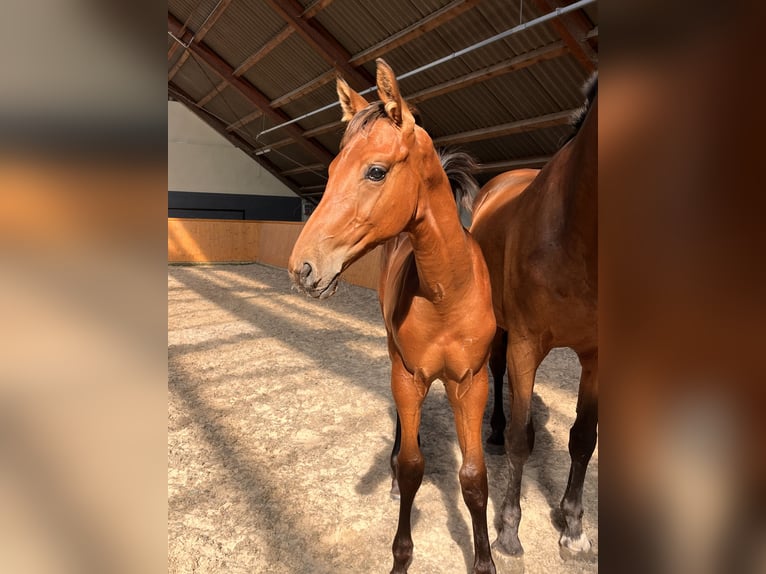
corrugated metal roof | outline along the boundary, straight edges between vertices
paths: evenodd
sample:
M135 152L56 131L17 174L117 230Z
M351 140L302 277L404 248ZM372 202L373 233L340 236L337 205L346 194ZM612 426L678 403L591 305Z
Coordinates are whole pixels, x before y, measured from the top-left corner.
M438 95L424 97L417 105L432 138L447 136L577 108L584 101L580 89L589 72L568 53ZM416 38L385 52L384 59L401 75L510 29L522 21L528 21L542 14L532 2L499 0L483 0ZM446 6L453 6L453 0L335 0L315 15L309 26L325 29L320 33L353 57L421 21ZM241 76L271 102L312 84L318 77L327 80L334 66L295 30ZM290 26L262 0L234 0L203 38L203 43L234 69ZM543 23L402 80L400 86L404 97L441 85L544 46L563 45L553 25ZM323 185L327 173L295 170L298 166L316 164L316 154L299 142L285 144L290 132L284 128L259 136L260 132L283 122L270 110L237 130L257 150L277 144L267 157L278 169L295 172L284 176L292 182L294 191ZM485 163L553 155L571 129L567 124L507 135L487 137L459 145ZM189 58L170 81L195 101L199 101L220 83L220 77L196 58ZM253 102L233 87L227 87L203 104L205 109L229 125L257 110ZM296 126L305 131L331 124L332 130L319 132L309 139L316 148L335 154L344 128L337 123L341 112L337 106L298 121ZM296 118L337 101L334 81L325 81L277 108L283 117ZM198 30L219 0L169 0L169 14L181 24L188 19L190 33ZM567 21L569 26L580 27L580 36L597 24L597 6L592 4ZM368 61L358 67L374 78L375 61ZM168 64L169 71L184 51L180 47ZM304 8L313 4L313 0L299 0ZM366 96L371 101L378 96L374 91ZM495 174L480 174L480 182ZM597 37L588 43L597 50Z
M263 46L286 25L281 19L261 1L235 0L230 5L215 25L208 33L204 40L211 48L232 66L236 67Z

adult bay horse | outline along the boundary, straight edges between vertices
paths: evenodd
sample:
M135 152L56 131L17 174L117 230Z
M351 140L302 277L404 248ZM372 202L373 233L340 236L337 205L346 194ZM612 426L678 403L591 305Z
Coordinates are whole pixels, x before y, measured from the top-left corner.
M459 472L460 487L474 526L474 573L494 573L486 517L488 490L481 435L481 422L488 394L487 361L495 327L488 272L479 247L460 224L450 184L430 137L417 123L402 97L393 71L382 59L377 60L377 90L382 101L370 104L339 78L336 85L345 121L349 121L338 154L329 167L329 177L322 200L306 224L295 245L288 264L293 283L310 295L322 299L334 294L342 271L377 245L384 244L379 292L392 366L391 385L400 424L400 451L392 460L400 491L400 508L397 531L393 543L394 573L406 572L412 558L411 509L424 472L424 459L417 443L422 404L433 381L441 379L453 410L463 460Z
M481 246L490 272L493 302L498 329L493 345L490 365L495 383L495 407L492 418L493 433L488 442L502 445L505 422L502 406L502 383L507 361L510 391L511 418L505 437L505 448L510 467L509 483L502 506L497 539L493 547L507 554L516 555L524 553L517 533L521 517L520 496L523 467L533 447L534 433L530 408L536 369L553 347L570 347L577 353L582 367L575 422L570 431L569 449L571 464L567 487L560 505L566 523L559 543L572 552L586 552L591 544L582 529L582 491L587 466L597 441L598 357L597 318L597 76L588 89L587 103L577 124L576 133L551 159L542 170L519 170L498 176L485 185L476 199L471 233Z

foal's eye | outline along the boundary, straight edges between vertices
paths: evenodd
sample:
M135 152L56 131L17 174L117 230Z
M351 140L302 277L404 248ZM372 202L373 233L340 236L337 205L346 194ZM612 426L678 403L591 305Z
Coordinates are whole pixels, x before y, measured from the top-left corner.
M379 166L371 166L368 170L365 177L370 180L376 182L382 181L387 173L385 169Z

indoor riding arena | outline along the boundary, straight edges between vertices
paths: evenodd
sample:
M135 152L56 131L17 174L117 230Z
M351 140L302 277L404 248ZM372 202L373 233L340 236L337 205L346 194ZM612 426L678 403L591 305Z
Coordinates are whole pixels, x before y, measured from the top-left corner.
M516 193L520 199L548 192L541 182L560 159L559 149L583 141L594 99L588 92L598 68L598 3L594 0L444 0L375 2L364 0L169 0L168 17L168 573L347 573L392 571L402 501L392 496L391 456L397 429L397 405L392 394L392 354L401 353L398 332L387 338L387 324L431 302L418 230L423 219L422 194L402 185L394 205L417 201L417 209L368 209L372 189L393 189L401 166L379 160L383 174L344 168L368 147L344 140L344 113L382 98L385 104L360 137L382 121L393 136L426 131L434 145L468 153L476 162L467 168L479 187L506 172L522 169L534 183ZM524 554L509 555L496 541L513 504L504 505L519 442L509 393L514 377L504 376L502 405L508 422L505 446L488 445L495 393L491 374L481 428L487 488L486 519L496 573L589 573L598 571L598 445L590 458L582 489L582 536L571 536L562 501L571 478L570 431L576 419L582 368L577 356L593 356L556 340L535 373L529 416L535 437L521 474L519 538ZM474 571L476 520L467 504L458 428L469 423L454 413L444 376L435 376L422 406L418 441L425 467L411 510L412 559L396 572L450 574ZM493 270L491 249L463 232L472 228L472 211L456 205L450 193L442 234L456 221L457 236L485 254L478 266L489 279L477 287L491 292L498 324L507 325L508 346L497 351L513 371L516 333L499 310L521 291L502 269ZM363 239L328 256L342 273L320 291L319 266L296 254L302 241L312 252L327 252L367 209L391 228L399 210L412 219L345 258ZM406 280L390 285L388 251L397 236L410 238L416 303L384 320L377 289L382 284L393 299L403 298ZM549 280L563 301L582 292L571 272ZM483 380L491 350L487 339L471 380ZM447 251L439 272L448 273L460 254ZM534 231L544 224L531 216L513 220ZM331 229L330 220L346 208L353 214ZM398 77L393 89L380 75L390 67ZM440 282L438 302L449 299L450 282ZM535 294L513 308L535 310ZM525 280L526 264L516 265L523 286L540 278ZM561 541L574 538L576 552ZM344 104L342 81L351 91ZM409 457L398 467L402 480ZM440 347L436 337L421 344ZM453 361L445 344L445 366ZM406 124L410 110L417 125Z

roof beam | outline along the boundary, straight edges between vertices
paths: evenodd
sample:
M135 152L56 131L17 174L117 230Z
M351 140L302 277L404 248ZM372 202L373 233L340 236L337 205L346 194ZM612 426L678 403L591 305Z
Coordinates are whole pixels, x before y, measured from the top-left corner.
M418 103L443 94L468 87L477 83L536 64L536 63L565 55L568 51L562 40L519 55L505 61L420 91L404 97L409 103ZM343 125L343 121L333 121L305 131L303 137L313 137L334 131Z
M227 81L222 81L214 87L211 91L196 102L197 106L203 107L219 94L227 85Z
M168 74L168 81L171 81L176 74L180 69L186 62L188 58L190 53L187 48L181 55L171 69Z
M195 35L195 41L200 42L223 14L230 4L232 0L219 0L218 4L214 8L198 30Z
M236 68L233 73L236 77L240 76L262 59L291 35L296 31L291 26L287 26L275 36L260 48L260 49L250 56Z
M313 79L305 84L271 101L271 107L280 107L300 98L305 95L315 90L333 80L337 77L337 72L335 69L331 69L318 77Z
M416 103L479 83L501 75L509 73L535 64L539 62L559 57L567 53L567 47L560 41L519 55L499 63L417 92L406 97L407 102Z
M559 36L564 42L585 71L589 74L595 71L597 58L590 46L585 42L578 41L578 40L569 28L569 23L561 18L554 18L549 22ZM545 13L551 12L560 7L557 3L551 0L535 0L536 5ZM581 30L577 32L577 36L581 36L585 30Z
M478 4L478 0L454 0L454 1L383 41L351 57L350 64L357 66L374 59L408 42L445 23Z
M305 41L330 65L336 67L344 76L347 82L357 89L364 89L375 83L374 78L363 69L358 69L349 63L351 55L320 23L314 20L310 21L304 20L300 15L305 11L297 0L266 0L267 4L281 17L300 34Z
M203 0L199 0L196 5L187 18L183 23L183 25L180 31L181 35L185 33L190 22L197 12L202 1ZM167 58L169 63L171 61L175 53L181 45L180 42L174 41L168 52Z
M183 104L236 147L240 149L268 171L283 183L297 195L305 198L315 204L319 202L312 197L306 197L301 193L301 189L293 182L281 175L278 167L272 162L261 154L257 154L251 145L243 138L239 135L226 130L226 125L213 115L203 109L196 106L192 98L178 86L172 82L168 84L168 91L170 95Z
M281 175L285 176L301 174L304 173L309 172L326 171L327 167L322 164L316 163L317 164L312 164L301 166L287 170L282 171Z
M323 134L332 132L332 131L342 127L345 123L340 120L321 125L311 129L304 132L305 137L315 137Z
M287 146L295 143L293 138L284 138L284 139L271 143L265 144L261 147L254 150L260 154L267 153L272 150Z
M313 18L318 13L325 8L331 4L333 0L317 0L310 5L302 12L301 17L306 20Z
M229 131L236 130L245 125L263 116L263 112L261 110L257 110L226 126L226 130Z
M191 41L200 42L222 15L228 7L232 0L220 0L208 16L196 34L192 35L189 41L182 42L186 44ZM188 48L181 56L168 74L168 81L170 81L187 60L189 56ZM178 29L178 33L174 35L179 39L183 36L187 36L187 29L188 20ZM168 59L171 59L174 52L172 47L168 53ZM176 46L180 44L177 41Z
M291 119L281 111L270 108L270 100L252 84L245 79L233 75L234 69L207 45L202 42L193 42L189 43L184 38L188 35L191 40L191 35L188 30L183 36L182 40L190 46L187 50L203 61L217 74L239 92L257 108L273 121L277 123L283 123ZM299 126L291 124L284 128L286 134L290 136L304 149L321 162L328 164L332 161L333 155L318 143L305 139ZM172 14L168 13L168 30L173 34L178 33L182 25Z
M550 127L568 124L576 110L572 109L553 113L537 117L525 119L495 126L488 127L440 137L433 140L434 145L451 145L483 140Z

